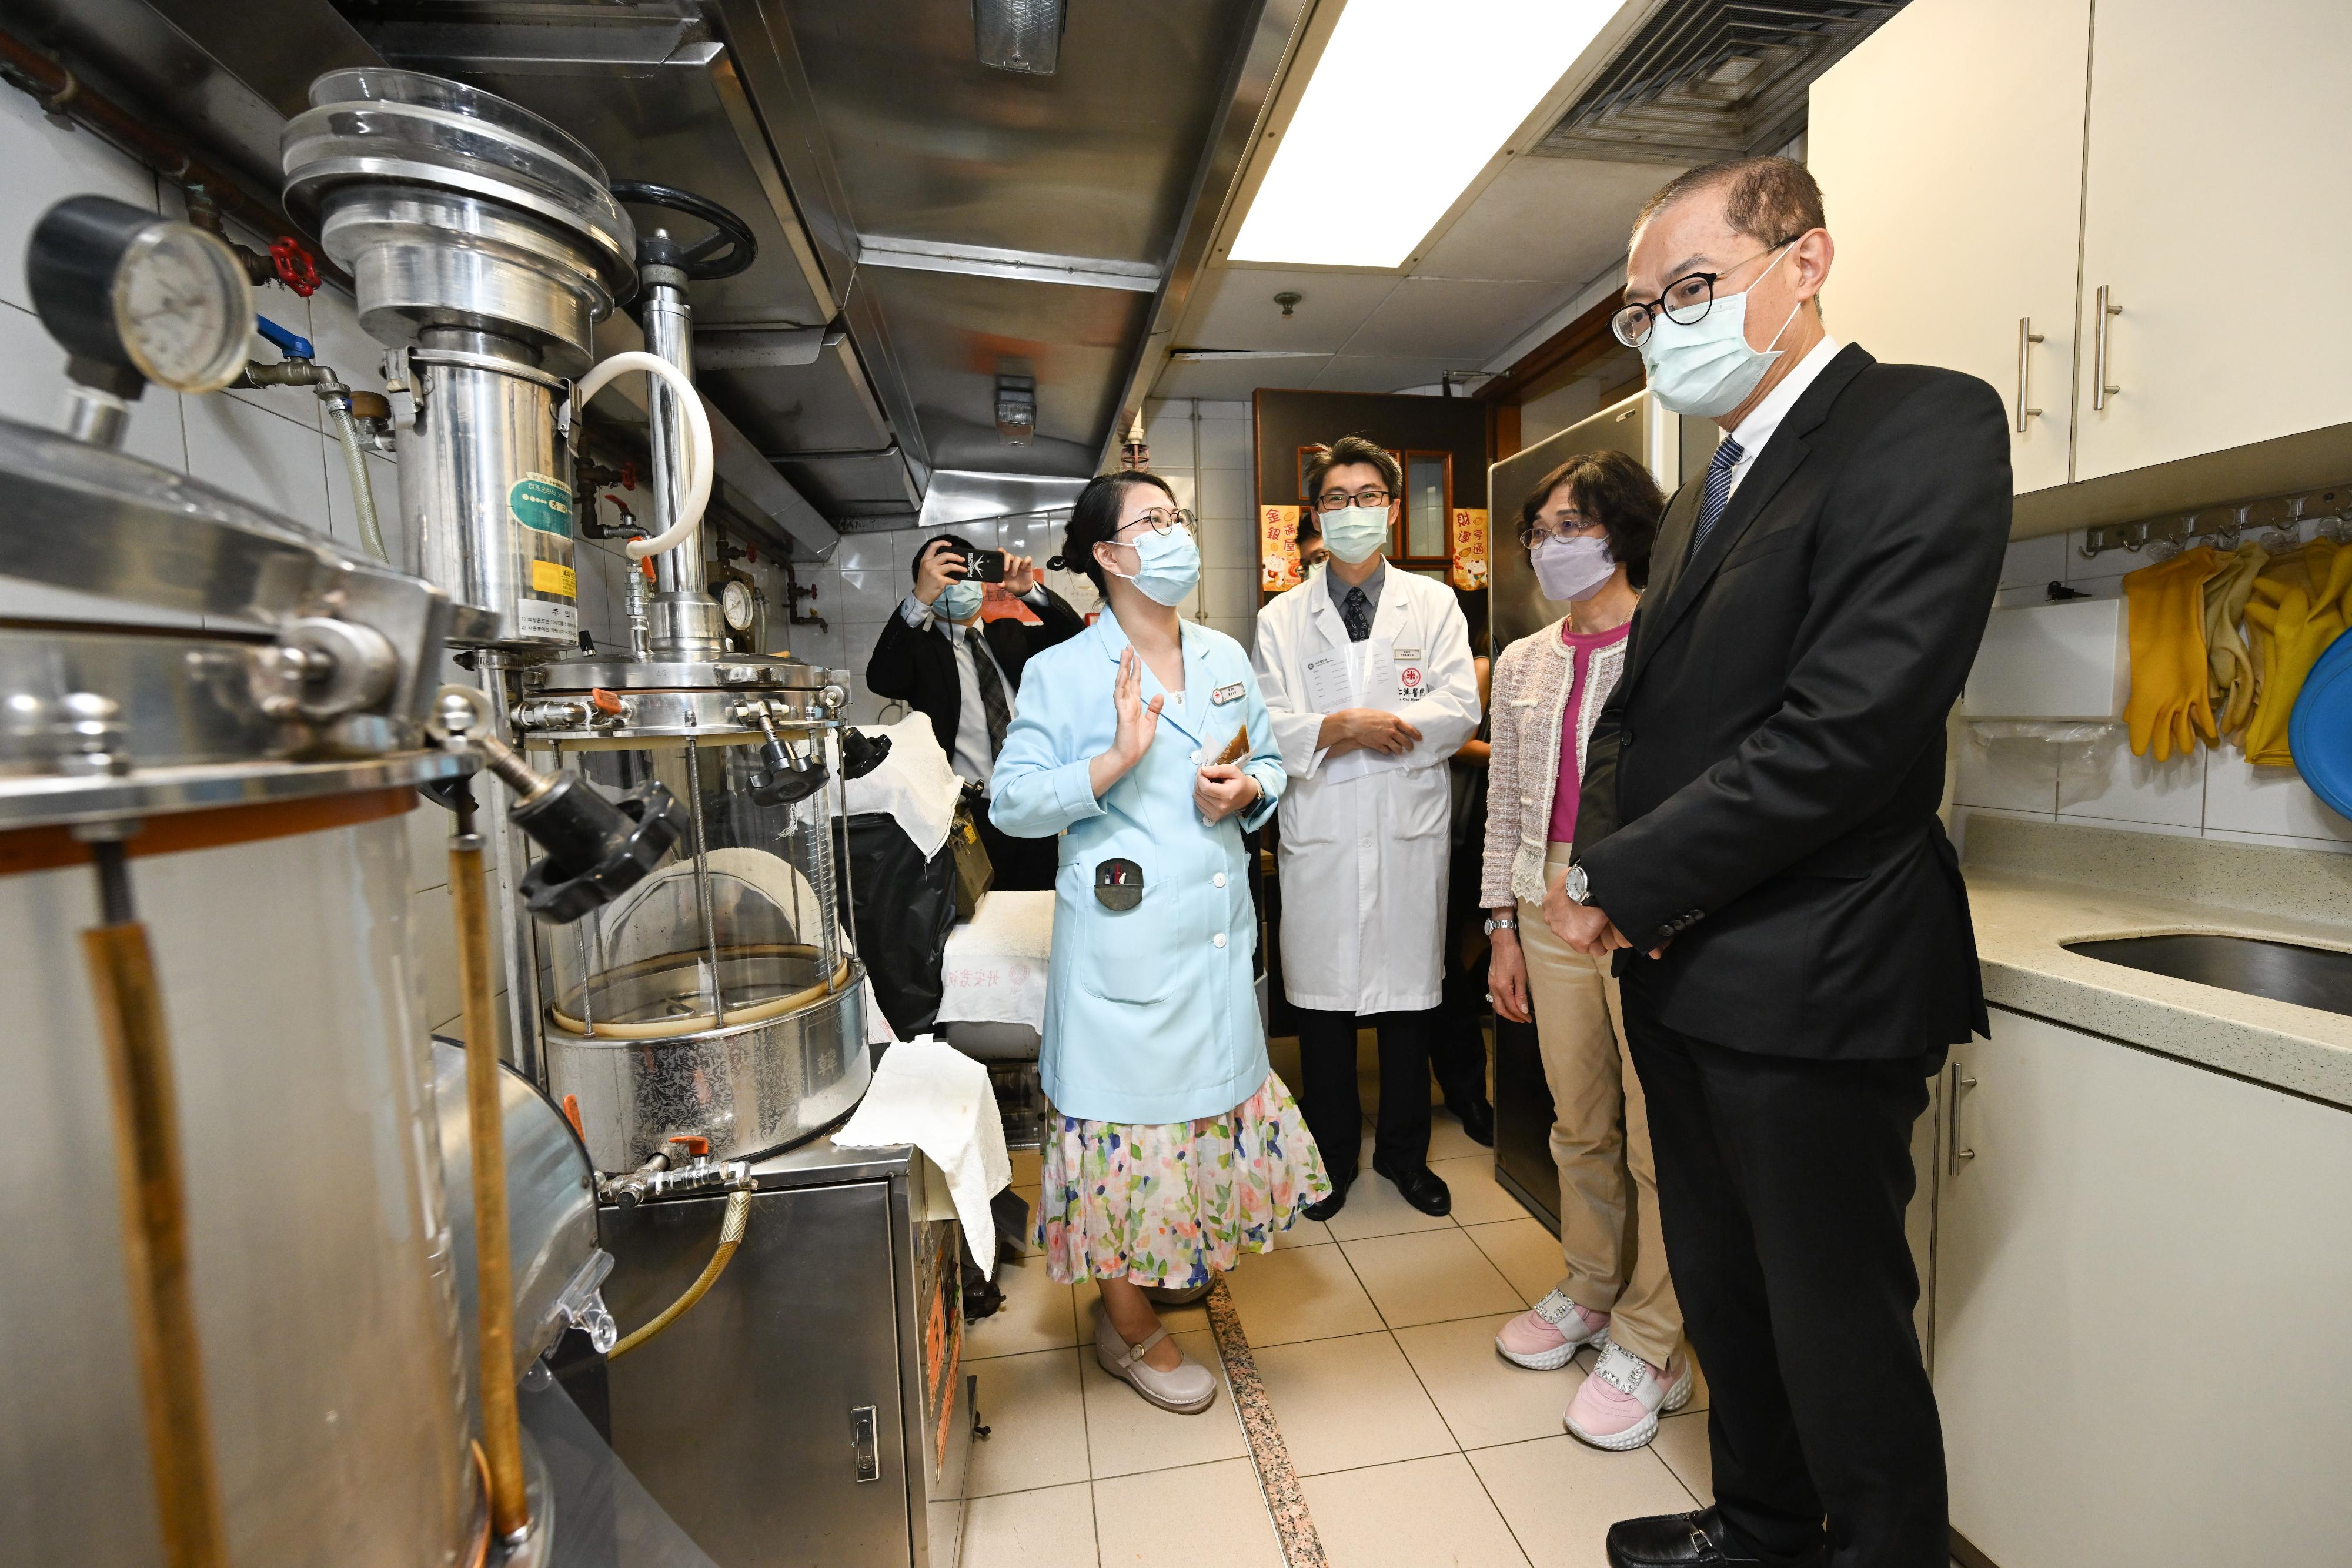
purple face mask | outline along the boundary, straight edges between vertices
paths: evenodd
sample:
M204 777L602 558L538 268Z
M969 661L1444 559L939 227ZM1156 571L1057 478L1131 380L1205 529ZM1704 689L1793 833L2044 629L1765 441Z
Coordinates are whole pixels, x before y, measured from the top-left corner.
M1597 593L1617 570L1609 555L1606 538L1574 535L1567 538L1552 537L1540 540L1531 552L1531 561L1544 597L1554 601L1582 601Z

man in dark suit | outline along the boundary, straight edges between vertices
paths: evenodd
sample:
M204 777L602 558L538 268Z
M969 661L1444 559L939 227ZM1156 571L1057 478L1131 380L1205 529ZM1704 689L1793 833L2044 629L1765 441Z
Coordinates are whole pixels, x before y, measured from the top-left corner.
M1547 903L1546 921L1585 952L1617 951L1631 1053L1648 1101L1666 1250L1708 1387L1715 1506L1694 1515L1620 1521L1608 1539L1612 1563L1947 1568L1946 1480L1939 1419L1912 1322L1919 1288L1903 1224L1915 1185L1910 1135L1949 1046L1987 1025L1958 861L1938 824L1946 723L1987 622L2010 525L2011 482L2003 406L1983 382L1939 369L1884 364L1826 336L1818 300L1834 254L1811 175L1789 159L1756 159L1696 171L1663 189L1636 221L1619 337L1640 348L1660 401L1727 432L1704 479L1685 485L1667 509L1623 673L1591 737L1574 863Z
M1039 580L1031 557L1013 555L1006 558L1003 588L1039 616L1034 625L1010 615L982 622L983 585L969 578L972 545L951 534L928 540L913 564L914 586L883 628L869 660L866 683L877 695L905 701L926 716L956 773L971 786L985 790L1012 717L1023 670L1030 657L1084 631L1083 617ZM1010 891L1051 890L1058 859L1055 840L1016 839L998 831L983 810L973 816L994 871L993 886Z

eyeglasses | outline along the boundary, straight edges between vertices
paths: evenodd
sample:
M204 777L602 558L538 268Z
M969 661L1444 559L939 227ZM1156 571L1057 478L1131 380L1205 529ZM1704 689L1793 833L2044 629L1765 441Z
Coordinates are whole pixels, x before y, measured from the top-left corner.
M1625 346L1638 348L1647 340L1658 314L1679 325L1694 325L1705 319L1713 305L1715 286L1718 280L1764 256L1778 253L1800 236L1793 236L1759 252L1722 272L1693 272L1671 281L1657 300L1626 305L1611 317L1612 333Z
M1383 488L1374 487L1349 495L1334 491L1317 497L1316 509L1322 513L1331 513L1356 507L1384 507L1395 499L1394 494Z
M1196 519L1192 513L1185 509L1155 507L1146 511L1116 530L1114 534L1123 534L1133 528L1147 527L1155 534L1166 534L1177 528L1190 534L1196 533Z
M1522 547L1531 550L1539 542L1549 539L1566 539L1603 526L1596 519L1585 517L1581 514L1570 513L1556 525L1538 523L1520 528L1517 538Z

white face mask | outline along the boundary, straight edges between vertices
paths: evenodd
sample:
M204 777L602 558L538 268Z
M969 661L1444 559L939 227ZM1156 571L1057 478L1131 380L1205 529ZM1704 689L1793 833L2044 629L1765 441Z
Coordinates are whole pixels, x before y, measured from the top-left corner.
M1706 315L1696 324L1677 324L1660 310L1640 349L1651 389L1664 406L1681 416L1717 419L1737 408L1748 398L1780 355L1774 346L1759 350L1748 344L1745 330L1745 306L1748 291L1716 298ZM1798 301L1771 340L1776 345L1803 302ZM1783 246L1756 282L1760 283L1796 241Z
M1547 599L1556 601L1581 601L1596 595L1615 573L1616 566L1609 556L1606 537L1573 536L1564 538L1554 536L1539 540L1531 551L1531 561L1541 591Z
M1349 566L1361 563L1385 546L1389 536L1389 507L1384 506L1373 507L1351 507L1339 511L1324 513L1319 517L1325 543L1332 556Z
M1156 602L1171 608L1181 604L1198 583L1202 563L1197 543L1189 530L1175 528L1162 534L1145 529L1129 544L1138 554L1139 570L1133 574L1122 572L1106 563L1105 570L1134 582L1140 591Z

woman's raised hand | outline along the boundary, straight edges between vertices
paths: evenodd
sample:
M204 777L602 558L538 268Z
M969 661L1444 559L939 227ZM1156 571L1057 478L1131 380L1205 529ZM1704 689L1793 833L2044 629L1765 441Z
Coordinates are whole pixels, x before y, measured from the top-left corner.
M1152 742L1164 702L1164 695L1144 702L1140 691L1141 660L1132 646L1122 651L1113 693L1117 719L1116 734L1109 748L1091 760L1089 780L1097 798L1140 762Z

